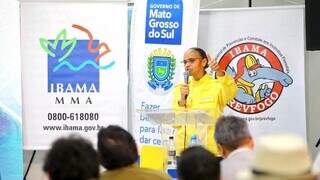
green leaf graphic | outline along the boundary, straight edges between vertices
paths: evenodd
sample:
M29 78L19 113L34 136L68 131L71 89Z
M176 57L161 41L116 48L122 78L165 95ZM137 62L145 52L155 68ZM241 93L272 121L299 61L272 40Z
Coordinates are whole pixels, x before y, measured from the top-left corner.
M46 39L42 38L39 39L40 43L40 45L45 52L50 56L52 57L56 57L56 56L53 52L49 50L49 46L50 47L55 50L57 47L58 43L61 38L62 41L61 46L61 50L63 50L68 47L70 47L66 53L60 58L57 60L60 62L64 60L71 54L77 43L77 42L76 38L71 38L73 39L69 40L66 39L67 33L65 29L63 29L57 36L53 43Z
M55 54L48 49L49 45L52 46L52 44L47 40L43 38L40 38L40 44L42 48L43 50L44 48L44 50L49 56L54 57L55 57Z
M77 42L76 38L74 38L68 41L64 39L61 46L61 50L65 49L67 47L71 44L70 48L69 49L65 55L58 59L60 60L57 61L61 62L62 61L69 56L75 47L77 43Z

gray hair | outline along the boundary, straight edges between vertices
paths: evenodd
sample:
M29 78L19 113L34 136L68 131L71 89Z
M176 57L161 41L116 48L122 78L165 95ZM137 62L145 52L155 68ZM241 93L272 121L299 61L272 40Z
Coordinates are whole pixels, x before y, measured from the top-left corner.
M216 127L214 137L217 143L221 145L222 145L229 150L234 150L238 148L239 146L243 144L246 139L251 138L251 136L250 132L248 128L247 122L239 117L233 116L221 116L218 120L216 124Z

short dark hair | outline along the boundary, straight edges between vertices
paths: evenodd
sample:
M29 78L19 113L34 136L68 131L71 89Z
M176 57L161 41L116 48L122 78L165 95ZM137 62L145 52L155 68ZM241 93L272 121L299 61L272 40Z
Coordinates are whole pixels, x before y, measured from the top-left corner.
M219 180L220 178L220 164L221 158L217 157L213 154L204 148L200 146L195 146L188 148L182 152L180 157L178 160L178 168L177 166L178 175L179 179L184 180Z
M106 169L111 170L116 169L127 166L132 164L136 161L138 157L138 153L136 144L134 139L131 134L122 128L114 125L111 125L106 128L99 129L98 138L98 153L100 158L100 162Z
M217 143L222 145L229 150L232 151L236 149L241 145L243 144L246 139L251 138L251 135L248 127L247 122L239 117L233 116L222 116L217 120L215 132L214 136Z
M62 138L58 139L54 142L45 159L43 170L50 176L50 180L78 180L99 179L99 163L97 154L90 142L80 137L72 135L67 138Z
M206 59L207 59L207 64L206 62L205 68L209 67L208 66L208 59L206 51L198 47L191 47L193 48L189 48L189 50L195 51L199 54L201 58Z

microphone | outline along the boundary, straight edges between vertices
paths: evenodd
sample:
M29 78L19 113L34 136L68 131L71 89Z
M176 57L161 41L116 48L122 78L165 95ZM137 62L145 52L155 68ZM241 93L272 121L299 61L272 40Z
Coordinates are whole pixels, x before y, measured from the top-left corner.
M183 73L184 79L184 83L187 84L189 83L189 73L190 72L186 71ZM185 95L185 100L187 100L188 94Z
M183 73L184 79L184 83L187 84L188 84L189 78L189 73L190 72L186 71Z

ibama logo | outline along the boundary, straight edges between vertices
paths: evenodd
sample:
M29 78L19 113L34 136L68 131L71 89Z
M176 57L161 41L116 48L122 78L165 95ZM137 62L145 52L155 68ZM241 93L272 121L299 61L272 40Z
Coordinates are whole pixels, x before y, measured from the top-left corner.
M256 38L261 41L256 42L249 38L243 38L241 43L227 45L220 59L219 63L222 68L235 79L238 88L238 92L235 99L231 101L228 105L230 108L241 113L248 114L254 114L262 112L273 106L280 97L284 88L289 86L293 83L293 79L290 77L288 68L283 55L279 49L267 41Z
M99 80L100 76L100 70L108 70L115 64L114 60L105 65L101 66L100 61L102 57L111 51L108 45L104 42L100 42L99 40L93 39L93 36L89 30L79 25L74 24L72 27L84 33L88 36L88 39L76 39L75 37L68 39L66 29L61 30L58 34L55 39L50 39L40 38L40 47L47 53L48 69L48 93L95 93L100 91L100 84Z

